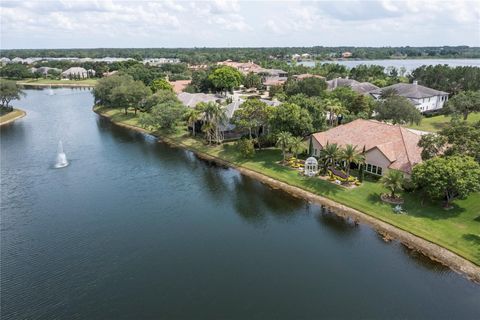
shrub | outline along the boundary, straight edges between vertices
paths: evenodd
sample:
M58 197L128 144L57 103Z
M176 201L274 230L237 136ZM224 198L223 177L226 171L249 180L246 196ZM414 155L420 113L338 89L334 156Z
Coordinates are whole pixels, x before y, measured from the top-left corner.
M244 138L242 138L235 143L235 147L238 152L245 158L250 158L254 156L255 152L253 140Z

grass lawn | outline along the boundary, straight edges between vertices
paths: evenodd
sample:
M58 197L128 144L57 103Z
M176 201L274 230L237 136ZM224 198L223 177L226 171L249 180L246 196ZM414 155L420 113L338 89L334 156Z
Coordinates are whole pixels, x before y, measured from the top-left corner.
M72 80L67 80L47 79L24 79L16 82L19 84L44 85L51 85L84 85L93 86L97 83L97 79Z
M368 214L423 238L438 244L462 256L480 266L480 193L472 194L468 199L455 201L453 210L444 210L439 203L435 203L425 200L417 193L403 193L405 203L403 207L407 213L403 215L393 214L392 205L384 203L380 200L380 194L386 191L379 182L367 181L357 188L348 189L320 179L303 177L293 170L276 164L282 157L279 149L266 149L262 151L258 151L252 159L244 160L235 150L232 143L228 143L218 146L207 146L201 141L190 136L183 130L179 129L176 133L166 135L169 139L198 151L227 160L235 164L271 177L275 179L320 195ZM137 119L131 111L127 116L119 109L101 109L114 120L134 126L138 125Z
M441 130L444 128L449 126L451 118L450 116L438 115L439 116L428 117L424 117L419 125L410 125L407 127L414 129L426 131L436 132ZM469 123L480 121L480 113L473 113L468 116L467 121Z
M5 108L0 108L0 124L6 123L12 119L14 119L21 116L25 114L25 112L21 110L17 109L13 109L13 111L7 111L3 109Z

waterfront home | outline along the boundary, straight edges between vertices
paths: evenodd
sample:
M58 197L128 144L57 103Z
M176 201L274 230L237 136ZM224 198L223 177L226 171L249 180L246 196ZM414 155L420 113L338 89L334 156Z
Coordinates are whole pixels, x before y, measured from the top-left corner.
M370 92L370 95L379 100L383 91L383 90L392 89L399 95L409 99L418 110L423 113L431 113L438 112L448 100L449 93L429 88L418 84L417 80L412 83L399 83L386 87L377 89Z
M305 74L293 75L293 79L299 81L309 78L313 78L312 77L321 79L325 80L325 77L318 75L316 75L307 73Z
M343 147L348 144L355 145L360 152L364 151L366 162L365 171L378 176L382 176L392 169L401 171L405 177L410 177L413 167L422 161L421 156L421 149L418 145L421 135L418 131L413 131L398 125L393 125L373 120L358 119L349 123L335 127L324 132L320 132L312 134L313 156L320 157L320 151L328 144L336 144Z
M353 54L350 52L347 51L342 53L342 58L348 58L352 57Z
M95 75L95 71L93 70L87 70L81 67L72 67L68 69L61 73L62 78L67 79L76 78L80 78L84 79Z
M203 102L207 103L210 102L218 102L216 101L220 99L216 97L216 96L212 94L198 93L192 93L182 92L178 94L177 95L178 99L186 106L190 108L194 108L196 107L198 103Z
M327 81L327 90L333 90L339 87L348 87L352 89L354 91L361 94L367 95L373 90L379 89L380 88L368 82L360 82L352 79L344 78L336 78L331 80Z
M41 67L37 68L33 67L29 70L33 73L39 73L45 76L52 72L61 73L62 71L62 70L58 68L46 67Z
M251 61L249 61L245 63L233 61L229 59L221 62L217 62L217 65L221 65L228 66L232 67L238 70L243 74L247 74L251 72L255 73L259 73L261 70L265 70L262 67L256 64Z

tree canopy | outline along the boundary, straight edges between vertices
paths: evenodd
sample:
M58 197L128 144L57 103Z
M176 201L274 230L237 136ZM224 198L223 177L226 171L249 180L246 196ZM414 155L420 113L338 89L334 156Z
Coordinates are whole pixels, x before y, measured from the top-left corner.
M469 114L473 112L480 112L480 91L464 91L466 92L461 92L451 98L445 105L443 110L445 114L457 114L462 115L464 120L467 120Z
M395 95L387 98L378 102L375 108L377 120L390 121L394 124L400 124L411 123L420 124L422 117L420 111L405 97Z
M283 103L274 109L271 117L269 122L273 133L278 133L283 131L288 132L295 136L305 136L313 131L312 120L310 115L307 110L303 109L299 106L295 104L291 103Z
M241 85L243 81L243 77L241 73L237 70L231 67L227 66L223 66L214 70L208 77L208 78L216 89L219 91L229 91L234 90L232 89Z
M450 157L435 157L413 167L412 179L417 188L422 189L427 195L433 199L445 199L445 207L449 207L452 201L456 199L463 199L473 192L480 191L480 166L473 158L466 156L454 156Z
M17 85L15 81L0 79L0 98L1 106L7 108L11 107L9 105L12 100L18 100L23 96L25 95L21 88Z

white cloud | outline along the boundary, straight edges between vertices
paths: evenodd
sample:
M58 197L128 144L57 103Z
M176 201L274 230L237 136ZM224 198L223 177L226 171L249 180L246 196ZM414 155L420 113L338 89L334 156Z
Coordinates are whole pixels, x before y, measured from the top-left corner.
M108 46L123 47L227 46L232 45L239 46L352 45L363 46L432 45L462 45L480 46L480 1L388 0L364 1L357 0L337 1L201 1L150 0L133 1L119 0L78 0L22 1L0 0L1 46L5 48L18 47L104 47Z

